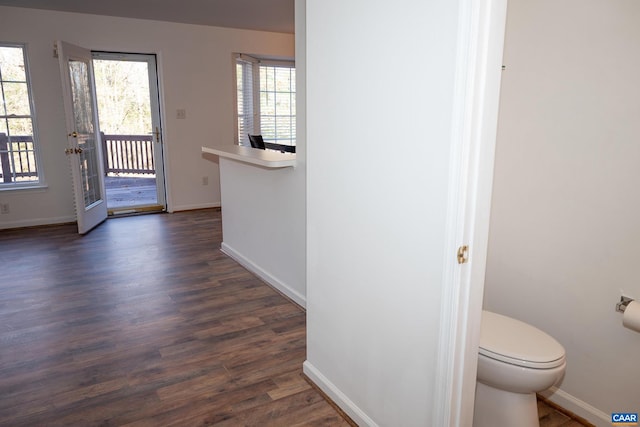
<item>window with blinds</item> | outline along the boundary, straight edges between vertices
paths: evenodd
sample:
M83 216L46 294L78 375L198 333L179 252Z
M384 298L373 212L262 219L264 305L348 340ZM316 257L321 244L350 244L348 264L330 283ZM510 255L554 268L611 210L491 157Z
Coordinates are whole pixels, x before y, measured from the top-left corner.
M255 128L259 130L259 117L256 116L257 111L254 107L256 103L255 99L257 92L254 87L259 78L253 76L258 72L257 60L243 55L236 56L236 92L237 106L236 113L237 135L237 142L241 145L249 145L248 134L256 134Z
M236 88L236 108L237 142L241 145L250 145L247 134L260 134L266 142L287 145L295 145L296 125L296 89L295 66L293 62L277 61L272 61L254 58L246 55L239 54L235 56Z

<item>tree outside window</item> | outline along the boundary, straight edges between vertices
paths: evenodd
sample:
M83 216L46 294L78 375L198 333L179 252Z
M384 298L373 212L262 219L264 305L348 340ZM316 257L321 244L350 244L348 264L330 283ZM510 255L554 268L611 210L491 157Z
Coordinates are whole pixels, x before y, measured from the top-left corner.
M28 80L28 71L24 45L0 44L0 94L2 101L0 108L0 188L23 186L39 182L37 155L37 143L34 133L34 118L31 92Z

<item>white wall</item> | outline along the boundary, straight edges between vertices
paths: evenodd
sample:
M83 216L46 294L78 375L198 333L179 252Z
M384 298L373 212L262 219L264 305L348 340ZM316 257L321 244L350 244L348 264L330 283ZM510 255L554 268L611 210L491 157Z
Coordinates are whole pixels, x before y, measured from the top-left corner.
M307 107L307 356L304 371L362 425L407 426L431 425L434 397L443 390L435 390L443 268L448 172L455 68L458 2L410 0L390 2L308 0L306 5Z
M558 339L567 349L567 374L553 400L601 425L610 425L610 413L614 411L637 411L640 394L640 334L622 328L620 314L613 310L622 293L640 299L640 281L637 273L640 207L640 83L640 3L634 0L590 0L542 1L509 0L500 116L485 297L486 308L522 319L546 331Z
M294 53L294 35L151 21L6 7L0 7L0 40L7 42L28 42L28 52L43 162L41 169L48 185L47 190L0 191L0 201L10 204L11 214L0 216L0 228L70 221L75 219L68 161L63 152L66 142L60 78L57 59L52 56L53 40L60 39L94 50L116 51L158 54L159 76L164 105L164 139L168 181L167 186L170 210L180 210L220 205L219 181L217 165L202 159L200 148L210 142L233 142L233 85L231 52L293 57ZM178 108L186 109L187 120L176 120L175 115ZM209 186L202 186L203 176L209 177Z
M306 301L305 252L305 182L304 150L296 154L297 164L295 168L270 169L225 158L219 158L222 199L223 237L222 250L236 260L304 308ZM297 149L302 148L301 144L297 144Z

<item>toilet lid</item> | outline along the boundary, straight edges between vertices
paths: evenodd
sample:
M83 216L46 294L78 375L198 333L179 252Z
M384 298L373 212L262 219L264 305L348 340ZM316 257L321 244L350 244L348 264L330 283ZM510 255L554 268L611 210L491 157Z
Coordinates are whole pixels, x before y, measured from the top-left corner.
M561 344L544 332L528 324L512 318L487 311L483 311L481 327L479 354L504 362L524 367L543 369L548 369L562 365L565 360L565 351Z

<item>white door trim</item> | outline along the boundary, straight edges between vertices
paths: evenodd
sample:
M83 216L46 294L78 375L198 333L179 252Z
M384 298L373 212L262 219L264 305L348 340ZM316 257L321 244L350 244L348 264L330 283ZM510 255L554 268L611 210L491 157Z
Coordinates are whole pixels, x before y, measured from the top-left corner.
M471 427L473 418L479 335L485 272L494 159L507 0L468 0L461 3L458 37L457 69L450 171L447 233L445 255L438 365L436 371L436 391L432 425ZM459 265L456 258L457 248L463 245L469 245L469 262Z
M154 53L132 53L105 51L91 51L93 60L101 60L142 62L147 64L147 68L149 85L149 91L151 123L154 145L154 161L156 168L156 202L166 210L167 206L166 175L164 133L162 109L158 63L158 55ZM159 141L158 136L155 131L159 131Z

